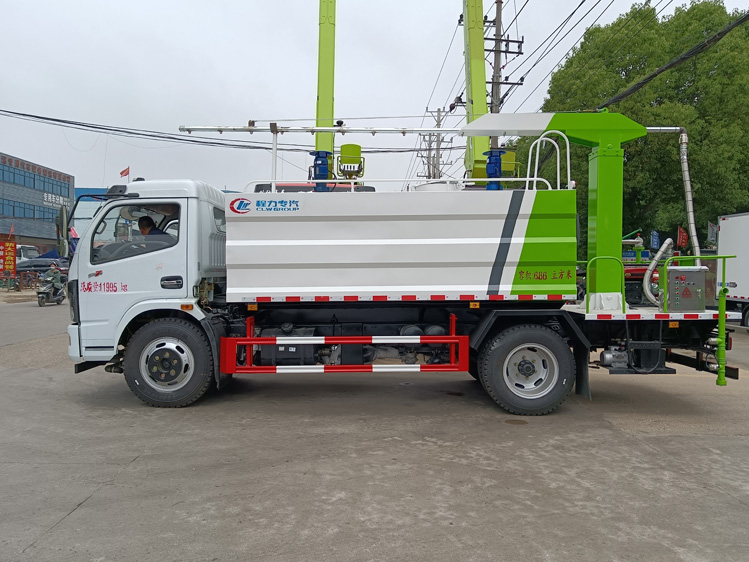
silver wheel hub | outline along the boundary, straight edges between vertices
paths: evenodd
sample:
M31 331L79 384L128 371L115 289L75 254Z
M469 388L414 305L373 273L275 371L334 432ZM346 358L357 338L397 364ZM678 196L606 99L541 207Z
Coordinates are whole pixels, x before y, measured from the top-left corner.
M536 399L546 395L554 388L559 376L559 367L555 355L546 347L536 344L523 344L513 349L507 356L504 362L502 371L503 380L512 393L520 397L528 399Z
M195 363L194 356L188 347L179 338L163 337L153 341L144 349L140 356L140 367L143 380L152 388L160 392L173 392L185 386L192 377Z

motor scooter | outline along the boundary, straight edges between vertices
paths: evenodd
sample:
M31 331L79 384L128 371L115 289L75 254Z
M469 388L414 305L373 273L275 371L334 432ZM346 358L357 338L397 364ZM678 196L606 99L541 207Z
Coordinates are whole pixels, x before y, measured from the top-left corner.
M42 307L51 302L59 305L64 301L65 297L64 290L60 289L56 294L53 283L50 281L42 281L42 283L37 290L37 301L39 306Z

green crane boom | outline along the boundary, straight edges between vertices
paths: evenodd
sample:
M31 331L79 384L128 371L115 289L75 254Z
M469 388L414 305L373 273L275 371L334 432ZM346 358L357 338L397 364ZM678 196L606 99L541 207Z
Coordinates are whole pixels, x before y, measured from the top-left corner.
M319 37L318 60L318 83L317 92L316 127L332 127L334 123L334 81L335 59L335 15L336 9L335 0L320 0ZM323 133L317 132L315 139L315 151L326 151L332 154L334 150L334 133Z
M488 113L486 85L486 74L484 50L484 31L483 4L482 0L463 0L463 9L464 42L466 81L466 101L467 123L470 123L479 117ZM465 167L469 177L486 178L486 157L483 153L490 149L490 137L471 137L468 141L465 156Z

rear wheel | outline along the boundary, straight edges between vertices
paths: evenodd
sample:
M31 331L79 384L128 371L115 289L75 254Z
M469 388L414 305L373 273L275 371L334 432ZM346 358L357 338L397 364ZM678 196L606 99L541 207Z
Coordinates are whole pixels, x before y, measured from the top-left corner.
M479 356L478 365L481 382L486 390L499 406L512 413L523 415L543 415L556 409L568 396L574 383L575 364L573 355L568 345L557 333L546 327L535 325L521 325L504 330L484 345Z
M130 388L141 400L150 405L160 407L181 407L193 403L205 394L213 381L213 360L209 344L204 333L194 325L185 320L174 318L167 318L151 322L138 330L127 345L124 360L124 371L126 380Z

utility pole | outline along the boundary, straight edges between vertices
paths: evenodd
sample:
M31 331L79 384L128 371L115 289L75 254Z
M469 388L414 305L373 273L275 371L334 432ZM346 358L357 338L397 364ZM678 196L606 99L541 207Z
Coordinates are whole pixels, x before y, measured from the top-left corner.
M492 82L490 112L493 113L499 113L500 109L500 102L501 62L501 45L502 27L501 22L502 0L496 0L495 3L496 8L494 40L495 42L494 49ZM498 137L494 136L490 140L490 149L499 149Z
M435 159L434 173L433 175L434 179L441 179L441 153L440 155L442 135L439 133L436 134ZM437 111L436 124L436 128L441 128L441 121L442 117L441 108L438 108Z
M431 133L421 135L426 145L426 155L420 154L421 158L425 161L425 174L419 176L429 179L437 179L441 178L441 172L442 164L441 159L442 137L442 133L429 132ZM442 108L438 108L436 112L428 109L425 110L434 117L436 121L436 129L442 128L442 122L444 115Z

